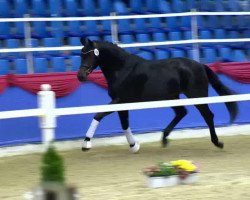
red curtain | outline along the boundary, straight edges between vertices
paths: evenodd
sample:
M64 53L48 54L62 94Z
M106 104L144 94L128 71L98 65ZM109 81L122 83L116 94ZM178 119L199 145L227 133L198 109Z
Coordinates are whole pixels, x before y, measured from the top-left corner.
M250 62L233 62L229 63L215 63L210 65L210 67L214 72L218 73L222 73L228 76L233 79L242 83L246 83L249 84L250 82Z
M13 74L2 76L0 76L0 93L4 92L5 89L9 86L16 86L35 94L40 90L40 85L46 83L52 85L52 90L56 93L56 97L62 97L67 95L73 92L81 83L77 80L76 72L64 72L62 73L57 73L35 74L31 74L21 75ZM217 73L222 73L228 76L237 81L244 83L250 83L250 62L242 62L240 63L215 63L210 65L210 68ZM107 83L101 71L95 71L88 76L88 81L92 82L102 87L107 88Z
M56 97L62 97L67 95L73 92L80 84L80 83L77 79L76 72L67 72L63 73L57 73L35 74L27 74L23 75L11 74L3 76L0 76L0 93L1 93L9 86L16 86L35 94L40 90L40 85L43 84L49 84L52 86L52 90L56 93ZM103 75L100 71L96 71L89 75L88 80L97 84L102 87L107 88L107 84L105 79Z

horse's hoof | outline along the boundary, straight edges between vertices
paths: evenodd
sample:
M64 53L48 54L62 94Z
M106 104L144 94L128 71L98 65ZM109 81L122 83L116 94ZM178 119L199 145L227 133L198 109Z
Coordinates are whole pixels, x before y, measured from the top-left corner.
M163 138L162 141L162 147L165 148L167 147L168 143L168 139L167 138Z
M217 147L223 149L224 147L224 143L222 142L218 142L214 145Z
M87 151L91 149L92 148L92 144L91 141L88 141L84 140L82 148L82 151Z
M90 150L92 148L88 148L82 147L82 151L86 151L85 152Z
M140 147L140 146L139 142L135 142L135 144L134 145L130 145L130 151L133 153L137 153L139 151Z

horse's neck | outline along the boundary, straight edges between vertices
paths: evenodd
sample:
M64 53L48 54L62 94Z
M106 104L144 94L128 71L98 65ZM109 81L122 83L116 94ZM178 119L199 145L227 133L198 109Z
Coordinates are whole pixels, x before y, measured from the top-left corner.
M128 56L130 55L124 52L120 52L114 49L110 49L112 50L106 50L103 54L101 58L101 61L100 66L104 75L108 82L109 83L113 82L116 78L116 77L121 71L125 71L126 65L126 60Z

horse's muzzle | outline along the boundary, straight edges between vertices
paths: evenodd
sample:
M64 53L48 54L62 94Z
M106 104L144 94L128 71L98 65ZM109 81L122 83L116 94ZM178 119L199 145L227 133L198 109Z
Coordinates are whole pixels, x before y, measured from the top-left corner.
M88 72L86 69L80 69L77 74L77 77L80 82L83 82L87 80L87 77L89 73Z

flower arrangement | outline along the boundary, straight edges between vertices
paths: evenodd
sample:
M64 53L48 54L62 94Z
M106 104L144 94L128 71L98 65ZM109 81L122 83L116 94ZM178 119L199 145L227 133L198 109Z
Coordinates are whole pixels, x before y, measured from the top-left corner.
M143 169L143 173L148 177L148 186L153 188L160 187L175 185L180 183L185 184L187 184L192 183L197 181L198 166L194 162L187 160L173 160L175 161L171 161L168 163L164 162L160 162L156 165L150 166ZM169 180L171 179L172 183L170 184L166 182ZM175 179L175 181L172 180Z

